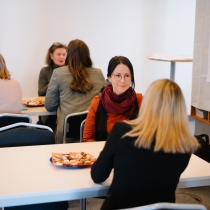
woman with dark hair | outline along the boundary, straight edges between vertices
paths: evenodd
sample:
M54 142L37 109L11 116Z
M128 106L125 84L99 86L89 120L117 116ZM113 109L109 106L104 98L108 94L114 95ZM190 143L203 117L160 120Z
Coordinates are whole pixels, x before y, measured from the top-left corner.
M192 152L196 150L198 146L198 142L191 133L189 127L185 102L183 94L179 86L173 81L166 79L162 79L154 82L150 85L145 94L142 103L138 116L135 120L120 122L116 123L108 137L104 148L91 169L91 175L94 182L99 183L106 181L113 168L114 174L113 180L105 200L101 208L103 210L110 210L130 208L140 206L161 202L166 202L175 203L175 191L181 174L187 166Z
M61 43L57 42L54 42L48 50L45 61L47 65L47 67L43 67L40 72L38 84L38 95L41 96L46 96L46 94L51 77L54 69L58 68L64 65L65 63L67 52L66 53L67 47L67 46Z
M85 142L102 141L106 140L107 137L115 123L123 120L136 119L142 99L142 94L137 94L134 89L135 85L133 66L132 65L128 58L121 56L115 56L109 61L107 76L111 84L108 84L104 89L101 96L96 96L93 100L89 109L85 124L83 136L83 141Z
M66 66L59 68L54 70L52 77L50 81L45 100L45 106L48 111L57 111L58 121L57 129L56 134L56 143L63 143L63 130L64 120L67 115L73 113L84 111L88 109L92 100L95 96L100 94L100 89L106 84L105 79L100 69L93 68L89 50L87 46L83 41L77 39L70 42L67 49L67 53Z
M47 66L42 68L39 75L38 86L38 95L41 96L46 96L46 94L50 80L54 70L55 69L63 66L65 63L67 52L66 53L67 47L67 46L61 43L57 42L54 42L48 50L45 61L47 65ZM37 124L42 124L46 125L50 127L54 130L56 129L56 125L57 117L56 115L50 115L48 116L39 116L39 122L38 120Z

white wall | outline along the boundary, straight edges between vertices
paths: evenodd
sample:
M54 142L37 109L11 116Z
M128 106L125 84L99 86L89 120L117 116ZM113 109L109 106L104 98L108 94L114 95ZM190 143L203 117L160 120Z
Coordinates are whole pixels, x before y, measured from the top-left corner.
M136 87L136 91L144 93L149 84L154 80L161 78L169 78L170 64L171 63L147 60L147 55L154 53L164 53L186 55L193 55L194 26L195 12L195 0L105 0L17 0L0 0L0 51L6 59L7 65L13 77L20 81L22 88L24 97L36 96L38 87L37 81L40 69L45 66L44 59L48 48L54 42L62 42L68 44L70 40L78 38L86 42L90 49L92 59L95 67L101 68L105 76L108 62L112 56L119 55L123 55L128 57L133 64L135 72ZM178 63L176 66L176 81L182 88L187 102L188 114L190 109L191 97L192 63Z

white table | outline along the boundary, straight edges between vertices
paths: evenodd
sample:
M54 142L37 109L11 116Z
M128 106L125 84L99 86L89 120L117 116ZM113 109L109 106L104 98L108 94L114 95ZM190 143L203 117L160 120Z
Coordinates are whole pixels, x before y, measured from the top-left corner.
M170 73L170 78L171 80L175 80L175 66L176 62L191 62L194 60L191 57L178 55L172 55L156 54L151 54L153 55L149 55L147 58L151 60L162 61L164 61L171 62Z
M26 115L33 116L39 116L52 115L56 115L56 112L48 112L44 106L40 106L42 107L27 107L27 110L22 110L21 113ZM35 98L42 98L40 99L45 100L45 97L26 97L28 98L23 98L23 100L33 100Z
M112 180L112 173L110 176L103 184L94 184L90 175L90 168L77 168L73 169L56 167L51 164L49 160L52 152L60 152L67 153L71 151L80 152L80 151L89 152L97 158L104 145L104 142L96 142L92 143L86 143L64 144L38 146L22 147L0 148L0 207L33 204L40 203L61 201L79 199L106 195L108 189ZM187 168L181 176L178 187L193 187L210 185L210 164L193 155Z
M56 112L48 112L44 106L40 107L26 107L29 109L25 110L22 110L21 113L26 115L33 116L39 116L52 115L56 115Z

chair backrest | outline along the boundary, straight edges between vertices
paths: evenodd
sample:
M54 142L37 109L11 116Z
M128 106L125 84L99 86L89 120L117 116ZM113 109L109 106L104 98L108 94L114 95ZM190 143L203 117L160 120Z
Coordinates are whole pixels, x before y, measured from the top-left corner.
M0 147L10 147L25 146L40 145L55 144L55 140L54 135L52 129L46 126L30 124L31 123L17 123L12 125L1 128L0 135ZM2 209L7 210L24 210L28 209L39 210L43 210L47 209L54 210L64 210L68 209L68 202L66 201L60 201L62 202L45 203L28 205L20 206L6 207Z
M21 114L13 114L7 113L3 113L1 114L0 115L0 127L2 127L12 124L20 122L31 123L32 123L32 120L30 116Z
M66 116L64 123L63 141L63 143L66 143L66 138L71 138L80 139L80 127L81 123L86 117L88 113L88 111L82 111L84 112L73 113Z
M49 130L49 131L53 132L53 131L50 127L42 125L28 123L24 123L20 122L22 123L16 123L6 126L0 128L0 131L8 130L13 128L20 127L30 127L37 128L45 130Z
M27 146L38 145L55 144L55 141L54 134L52 131L52 129L46 126L36 125L28 123L18 123L0 128L0 147L8 147Z
M207 209L204 205L198 204L186 204L170 203L158 203L154 204L143 206L131 208L127 208L126 210L207 210Z
M81 122L80 129L80 142L82 142L83 136L84 127L86 119L85 119Z

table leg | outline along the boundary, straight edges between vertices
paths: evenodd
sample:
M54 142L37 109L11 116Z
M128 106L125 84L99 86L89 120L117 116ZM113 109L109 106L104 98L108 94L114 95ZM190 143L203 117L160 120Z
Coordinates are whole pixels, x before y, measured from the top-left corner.
M84 198L85 199L80 199L80 210L86 210L86 199Z
M175 79L175 62L171 62L170 75L170 79L174 81Z

